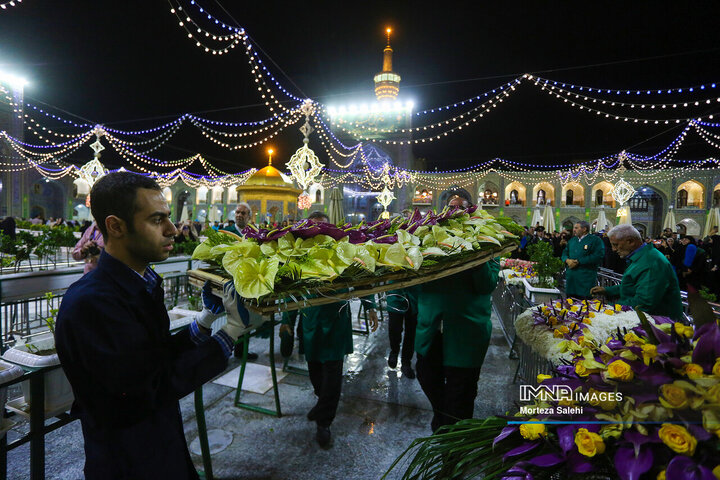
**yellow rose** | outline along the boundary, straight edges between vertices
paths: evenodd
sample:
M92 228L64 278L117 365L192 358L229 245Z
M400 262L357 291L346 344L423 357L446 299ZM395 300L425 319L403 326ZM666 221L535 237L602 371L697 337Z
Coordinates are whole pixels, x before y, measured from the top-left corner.
M716 376L720 377L720 358L718 358L715 363L712 369L712 374Z
M681 337L691 338L694 334L694 330L692 326L687 326L679 322L674 322L674 328L675 332Z
M682 369L682 373L686 375L692 379L701 377L703 374L703 367L697 364L689 363L684 365Z
M595 312L588 312L588 317L591 318L595 318Z
M606 309L603 313L607 315L614 315L615 311L614 310Z
M616 311L621 312L622 310L622 305L618 304L615 304L615 307L614 307Z
M616 360L608 365L607 370L607 374L609 378L617 380L628 381L632 380L634 377L634 373L630 365L622 360Z
M660 387L660 403L667 408L680 409L687 408L689 399L684 389L673 384L665 384Z
M554 316L550 316L548 319L549 324L552 326L556 325L557 323L557 318Z
M582 323L584 323L588 325L592 325L592 322L591 317L585 317L582 319ZM594 315L593 316L594 318Z
M547 435L547 432L544 424L538 423L529 423L527 424L521 424L519 428L520 433L522 437L528 440L535 440L543 436L543 437ZM536 419L532 419L529 421L539 421Z
M587 377L591 372L592 374L591 370L587 369L584 364L582 360L581 360L576 363L575 367L575 371L578 375L582 377Z
M645 365L649 365L652 360L654 360L658 353L656 345L650 344L643 344L642 347L642 352L643 358Z
M666 480L666 472L667 471L663 470L657 475L656 480Z
M538 374L537 377L537 383L539 384L543 382L545 380L552 378L552 376L551 375L543 374Z
M678 425L664 423L658 433L660 438L669 448L677 453L689 456L693 456L697 445L697 440L689 433L685 427Z
M576 311L577 313L580 309L580 307L576 305L575 305L571 307L570 310L575 313Z
M713 468L712 472L716 479L720 480L720 465L719 465L714 468Z
M640 344L644 343L633 331L626 333L624 337L625 342L630 343Z
M591 432L584 428L580 428L576 434L574 440L579 452L585 456L592 457L599 453L602 454L605 450L605 445L601 437L597 433Z

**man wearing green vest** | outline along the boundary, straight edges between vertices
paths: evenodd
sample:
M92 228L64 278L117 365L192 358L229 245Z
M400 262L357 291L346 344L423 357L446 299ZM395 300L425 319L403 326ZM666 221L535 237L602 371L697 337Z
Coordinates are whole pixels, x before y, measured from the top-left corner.
M492 332L490 295L497 285L499 268L499 262L492 260L474 269L464 271L446 278L423 284L418 295L418 319L415 342L417 376L422 389L433 407L433 416L431 427L433 432L443 425L453 424L460 420L472 418L480 371L488 348ZM449 202L450 206L463 206L464 199L455 197Z
M316 422L316 440L321 447L330 448L331 440L330 426L335 417L341 393L344 356L353 352L352 326L350 306L348 302L335 302L335 303L305 308L299 311L302 319L303 344L309 375L315 394L318 398L317 402L307 415L308 420ZM378 325L373 296L361 299L368 312L371 331L375 331ZM313 212L308 218L315 222L327 222L329 218L321 212ZM291 317L287 312L283 314L282 323L288 326L291 322Z
M648 314L666 316L676 320L681 320L683 316L683 310L677 277L674 272L670 263L652 244L645 244L639 232L632 225L622 224L611 229L608 234L612 248L620 257L626 259L628 265L624 273L620 285L605 287L596 286L591 289L591 295L605 295L620 304L632 307Z
M597 271L604 258L605 248L601 239L594 235L589 234L590 227L587 221L579 221L573 225L573 236L569 241L562 253L562 259L566 266L565 290L567 296L586 299L590 298L590 289L597 284Z

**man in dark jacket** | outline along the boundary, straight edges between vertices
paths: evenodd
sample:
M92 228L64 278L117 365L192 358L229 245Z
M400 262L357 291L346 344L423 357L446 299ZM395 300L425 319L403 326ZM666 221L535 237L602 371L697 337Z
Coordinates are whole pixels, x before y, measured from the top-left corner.
M71 286L64 297L57 319L56 344L58 354L75 396L72 414L80 419L85 443L85 475L87 479L198 479L187 448L179 406L179 399L195 390L224 370L234 342L244 330L242 317L247 321L247 310L240 313L234 289L227 287L224 300L207 293L204 298L205 309L186 330L174 335L169 333L169 319L164 305L162 279L147 265L151 262L165 260L173 247L173 238L177 231L169 218L170 211L161 190L153 180L126 171L107 174L95 184L91 192L92 212L106 242L97 267ZM224 302L228 312L228 323L212 337L208 328L223 309Z

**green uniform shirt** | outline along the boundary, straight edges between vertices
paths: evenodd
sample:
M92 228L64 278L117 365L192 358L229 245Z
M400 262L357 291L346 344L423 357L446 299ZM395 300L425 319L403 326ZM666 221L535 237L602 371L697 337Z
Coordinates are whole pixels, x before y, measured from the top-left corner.
M322 362L342 360L345 355L353 352L351 309L348 302L337 302L329 304L305 308L301 310L303 332L304 352L307 362ZM294 312L285 312L281 323L294 323ZM361 299L367 308L376 308L371 296Z
M565 288L567 296L577 296L586 297L590 296L590 289L597 284L597 269L604 259L605 249L602 239L594 235L586 234L581 241L578 237L572 237L563 251L562 258L563 263L568 259L578 260L579 264L576 268L566 268L565 272L566 276L566 281Z
M421 285L421 291L418 298L418 319L415 343L415 351L421 355L426 355L435 336L442 326L443 340L443 362L445 366L472 368L481 368L488 347L492 331L490 294L497 286L499 265L496 261L490 261L475 269L463 271L455 275Z
M683 310L677 276L668 260L652 245L645 244L628 259L628 265L619 285L606 287L606 292L609 297L619 297L617 303L635 308L649 314L667 316L676 320L682 319Z
M394 313L408 313L411 315L417 315L418 307L418 297L421 285L416 285L402 289L389 291L386 293L387 311Z

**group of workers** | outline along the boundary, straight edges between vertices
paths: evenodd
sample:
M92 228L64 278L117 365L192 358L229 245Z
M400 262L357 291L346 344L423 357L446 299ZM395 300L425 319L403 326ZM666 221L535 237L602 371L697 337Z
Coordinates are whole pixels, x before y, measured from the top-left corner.
M183 432L179 400L224 371L235 344L254 325L230 281L226 284L222 298L203 288L203 309L186 330L170 335L161 279L148 265L168 258L178 231L170 219L170 209L155 180L127 172L114 172L100 178L91 189L91 209L104 245L95 268L70 287L60 307L56 329L56 349L75 395L72 414L80 419L85 443L85 474L87 479L198 479ZM433 409L432 430L472 417L480 371L491 338L491 293L497 285L499 263L492 261L453 276L388 293L390 347L388 366L396 369L399 356L403 375L413 379L412 354L417 353L416 370L419 382ZM645 248L632 226L616 226L610 233L612 247L631 263L619 288L595 288L594 274L603 246L587 236L587 225L580 221L563 257L568 268L568 294L585 297L597 293L620 297L619 302L654 313L678 316L673 303L679 296L676 277L666 274L666 258ZM340 400L344 357L353 350L350 309L340 302L300 310L302 345L317 402L306 416L316 424L315 438L322 448L331 446L330 428ZM362 299L373 331L377 326L376 303L370 297ZM280 338L291 338L296 315L284 315ZM252 211L246 203L236 208L236 225L246 225ZM211 334L212 323L224 312L228 321L216 334ZM449 205L467 206L467 200L454 196ZM311 214L310 221L328 221L323 213Z

